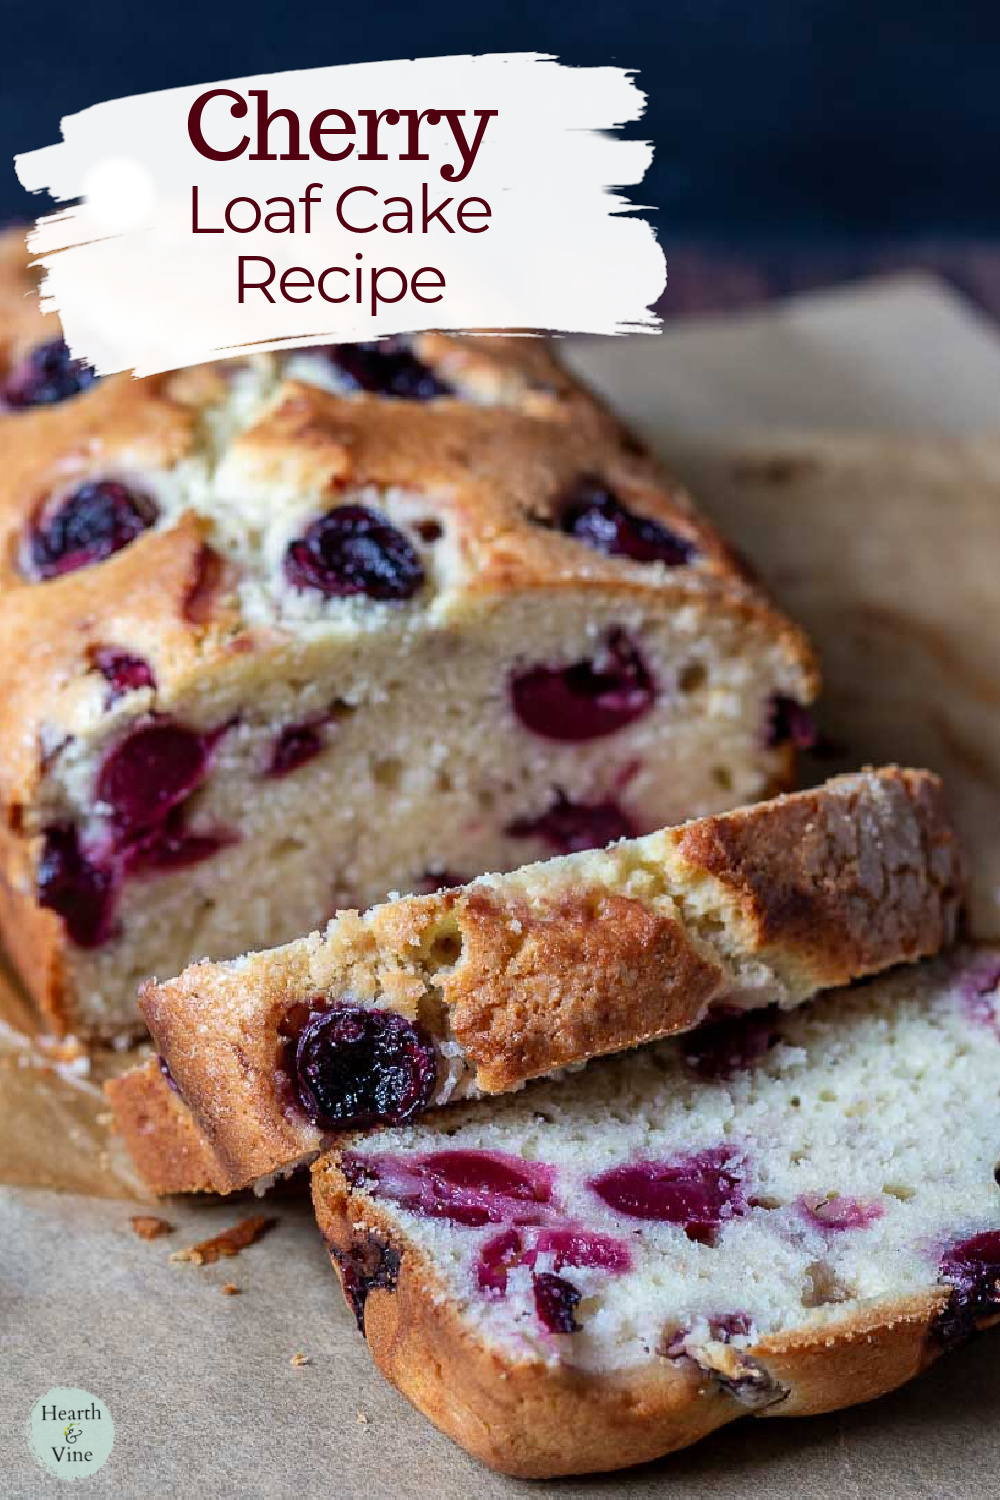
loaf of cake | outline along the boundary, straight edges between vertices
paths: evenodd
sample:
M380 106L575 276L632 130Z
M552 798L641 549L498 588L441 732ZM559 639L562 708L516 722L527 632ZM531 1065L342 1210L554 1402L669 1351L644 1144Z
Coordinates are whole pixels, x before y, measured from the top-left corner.
M961 890L960 858L936 777L890 768L836 779L825 786L613 845L605 851L576 853L431 896L404 898L361 914L343 911L324 931L286 946L225 963L195 965L172 982L145 985L139 1003L160 1056L107 1086L119 1129L149 1184L160 1192L257 1187L313 1158L336 1133L412 1120L429 1108L474 1094L514 1091L531 1079L698 1025L709 1015L799 1003L824 988L935 952L954 937Z
M1000 1206L995 1175L1000 1138L1000 952L969 950L821 998L795 1012L740 1018L589 1067L567 1081L532 1085L517 1097L460 1106L414 1125L356 1138L313 1166L314 1204L346 1297L381 1369L438 1427L484 1462L511 1475L542 1477L618 1468L672 1451L741 1416L793 1416L824 1412L878 1396L914 1376L941 1352L1000 1316Z
M100 381L68 355L52 319L38 314L22 244L6 238L0 254L0 439L5 457L0 473L0 918L3 940L54 1030L109 1038L138 1028L135 988L148 974L172 975L199 957L221 958L286 941L323 923L339 907L363 907L395 891L423 891L746 803L789 786L796 746L808 743L816 674L807 641L775 609L685 497L535 339L424 335L207 365L138 382L123 374Z

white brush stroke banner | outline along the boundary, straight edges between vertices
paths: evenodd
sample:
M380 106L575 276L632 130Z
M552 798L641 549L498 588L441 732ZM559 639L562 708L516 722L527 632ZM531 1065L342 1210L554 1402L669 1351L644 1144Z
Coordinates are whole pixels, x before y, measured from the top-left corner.
M625 68L569 68L544 55L527 53L404 60L277 73L108 101L62 120L63 142L15 158L21 184L74 205L38 221L28 243L46 269L42 306L59 312L71 351L105 374L131 368L141 376L255 349L358 340L418 329L548 330L612 334L660 329L649 309L665 286L665 260L651 228L613 188L640 183L652 157L652 145L608 134L643 113L645 98ZM280 160L294 151L288 117L273 119L264 142L258 141L260 93L265 90L267 111L291 110L299 123L298 160ZM189 132L190 111L209 92L198 116L203 146L239 156L213 161L197 150ZM198 188L198 227L222 233L193 233L192 190ZM290 220L281 200L292 200L292 232L271 232ZM307 233L302 202L310 186L313 200ZM413 231L406 232L406 208L404 199L414 207ZM398 112L380 119L371 142L372 113ZM424 196L432 218L421 222Z

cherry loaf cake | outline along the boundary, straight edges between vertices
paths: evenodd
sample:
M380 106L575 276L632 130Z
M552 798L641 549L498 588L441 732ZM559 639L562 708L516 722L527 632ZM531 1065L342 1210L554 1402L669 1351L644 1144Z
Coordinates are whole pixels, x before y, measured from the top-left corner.
M513 1475L539 1477L617 1468L666 1454L743 1415L792 1416L824 1412L878 1396L914 1376L939 1353L1000 1316L1000 1202L995 1174L1000 1139L1000 953L969 950L826 996L797 1012L744 1016L593 1066L557 1085L536 1083L519 1096L440 1113L414 1125L354 1139L313 1166L314 1204L345 1294L382 1372L440 1428L485 1463Z
M157 1191L240 1189L307 1162L337 1133L411 1121L428 1108L476 1093L506 1093L539 1076L691 1027L714 1011L797 1004L821 989L935 952L954 937L962 881L958 849L944 814L940 784L929 773L888 769L835 779L824 787L616 844L605 851L577 853L434 895L400 899L362 914L344 911L321 932L273 951L225 963L196 965L170 983L145 985L139 1001L160 1056L108 1086L118 1125L143 1175Z
M420 891L748 802L789 785L796 743L807 742L816 675L807 642L750 581L711 528L537 340L426 335L206 366L137 382L121 375L100 381L70 358L32 299L23 248L8 239L2 249L0 411L0 712L7 727L0 756L0 918L6 943L54 1029L110 1037L138 1026L134 988L149 973L175 973L198 956L224 957L292 939L346 906L365 906L395 890Z

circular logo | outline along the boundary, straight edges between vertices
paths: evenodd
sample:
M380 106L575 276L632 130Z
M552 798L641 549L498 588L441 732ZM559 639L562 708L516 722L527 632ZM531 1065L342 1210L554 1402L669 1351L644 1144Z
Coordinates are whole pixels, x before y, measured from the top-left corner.
M92 1475L104 1465L111 1452L114 1441L114 1423L105 1404L89 1392L78 1388L53 1388L35 1402L28 1417L27 1430L29 1447L37 1461L50 1473L61 1479L74 1480Z

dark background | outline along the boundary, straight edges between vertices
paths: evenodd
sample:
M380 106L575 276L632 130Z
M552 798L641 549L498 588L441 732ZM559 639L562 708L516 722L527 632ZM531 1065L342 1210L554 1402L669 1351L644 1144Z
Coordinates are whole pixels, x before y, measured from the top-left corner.
M19 188L10 157L58 139L60 116L115 96L257 72L390 57L519 50L547 51L574 65L615 63L635 68L650 100L644 121L632 132L655 141L654 163L636 198L657 208L651 216L665 245L731 256L730 278L778 260L794 281L796 256L843 274L881 260L927 262L951 245L1000 244L1000 0L758 0L757 5L726 0L538 0L514 5L372 0L77 0L73 4L0 0L0 219L34 217L45 205ZM682 259L672 264L696 283L700 263Z

